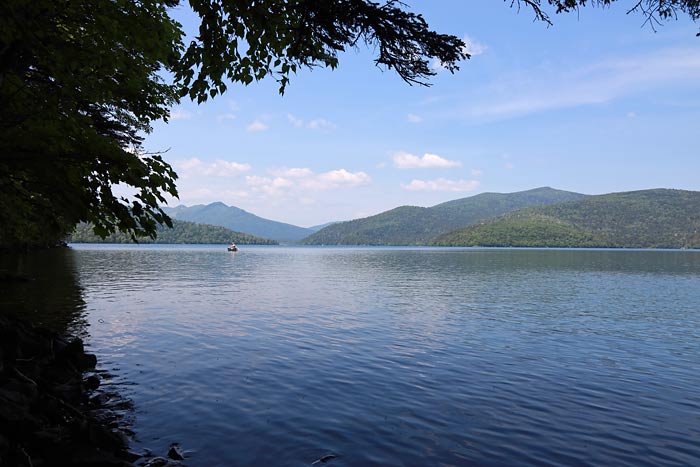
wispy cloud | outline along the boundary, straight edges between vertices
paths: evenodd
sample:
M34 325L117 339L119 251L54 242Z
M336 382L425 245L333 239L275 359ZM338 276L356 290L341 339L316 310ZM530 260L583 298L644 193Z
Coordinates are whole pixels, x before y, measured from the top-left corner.
M498 79L486 86L475 89L463 96L466 103L456 116L473 121L485 121L500 120L553 110L603 104L635 94L683 83L696 83L700 77L700 49L684 49L654 50L644 55L611 59L562 71L550 64L537 67Z
M246 126L246 131L251 132L260 132L264 131L268 129L268 125L258 120L255 121Z
M423 118L415 114L409 113L406 118L408 122L413 123L419 123L423 122Z
M446 159L434 154L427 153L420 157L404 152L398 152L393 155L394 166L400 169L436 168L443 168L458 167L463 164L460 162Z
M287 114L287 119L291 125L296 128L305 128L313 130L328 131L336 130L337 126L329 120L322 118L318 118L307 121L298 118L291 114Z
M307 128L311 129L324 130L332 130L336 128L336 125L329 121L324 119L313 119L307 123Z
M226 113L224 114L220 114L216 116L217 123L218 122L222 122L231 120L235 120L237 118L236 114L232 113Z
M294 115L290 114L287 115L288 120L293 127L299 128L303 127L304 123L304 121L295 117Z
M222 160L217 160L213 162L205 162L196 157L185 160L176 161L174 165L181 177L186 178L196 176L205 176L228 177L234 176L249 171L252 167L248 164Z
M282 177L274 177L274 178L255 176L246 176L246 183L253 191L260 192L273 196L293 186L293 182Z
M473 39L467 35L464 35L462 40L467 44L461 49L466 53L472 56L476 56L485 53L488 48L485 44Z
M216 118L217 122L221 122L229 120L235 120L237 117L237 113L240 108L237 102L233 100L228 100L228 106L229 112L217 115Z
M189 119L193 116L192 115L191 113L181 108L178 108L170 111L170 120L178 120Z
M313 171L308 168L279 168L268 171L273 175L280 177L300 178L313 176Z
M400 185L403 189L411 191L437 191L460 192L468 192L476 190L480 186L480 182L476 180L450 180L442 178L431 180L418 180L414 179L410 183Z

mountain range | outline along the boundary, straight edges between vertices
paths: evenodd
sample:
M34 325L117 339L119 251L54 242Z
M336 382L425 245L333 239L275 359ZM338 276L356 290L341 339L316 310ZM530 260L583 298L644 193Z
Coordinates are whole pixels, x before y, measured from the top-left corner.
M543 187L530 190L512 193L486 193L447 202L430 207L402 206L370 217L332 224L303 239L301 243L309 245L424 245L439 235L529 206L540 206L577 200L587 197L583 194L559 190L548 187Z
M313 245L424 245L459 246L588 247L688 248L700 248L700 192L666 189L643 190L592 196L543 187L514 193L486 193L442 203L431 207L402 206L365 218L305 228L261 218L238 208L221 203L165 208L176 223L185 219L193 222L211 224L200 233L193 227L176 226L173 232L163 232L160 241L165 242L171 237L195 243L218 238L244 243L268 243L272 239L279 242ZM232 235L246 235L235 232L241 232L258 237L249 241ZM237 231L224 230L215 234L212 229L214 225Z
M569 202L546 206L526 208L439 236L430 243L434 245L453 246L568 247L672 248L700 248L700 192L668 189L654 189L592 196Z

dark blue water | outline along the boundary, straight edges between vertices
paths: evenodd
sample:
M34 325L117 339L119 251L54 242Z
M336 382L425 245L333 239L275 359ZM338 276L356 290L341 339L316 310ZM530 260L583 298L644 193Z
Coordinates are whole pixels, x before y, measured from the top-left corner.
M327 454L336 454L331 466L596 465L700 465L700 252L428 249L245 248L234 255L219 247L75 247L71 254L85 304L90 346L135 406L135 450L145 446L163 453L171 442L181 442L191 466L307 466Z

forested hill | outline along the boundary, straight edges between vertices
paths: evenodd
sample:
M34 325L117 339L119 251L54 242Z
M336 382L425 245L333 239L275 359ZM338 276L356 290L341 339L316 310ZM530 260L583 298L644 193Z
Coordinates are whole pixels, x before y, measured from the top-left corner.
M173 220L173 229L163 226L159 226L157 232L157 238L154 240L148 237L138 239L140 243L181 244L187 243L194 244L223 244L233 242L240 244L251 244L268 245L277 244L276 241L234 231L223 227L177 220ZM68 241L78 243L132 243L131 237L123 233L115 233L103 239L93 233L91 224L79 223Z
M548 206L522 209L491 220L437 237L431 244L445 246L501 246L524 247L612 247L635 248L700 248L700 192L664 189L655 189L593 196L576 201Z
M523 207L545 205L581 199L586 195L544 187L525 191L505 194L499 193L485 193L444 203L428 208L409 206L403 206L366 218L332 224L302 240L303 244L382 245L408 245L425 244L438 235L519 209Z
M314 230L280 222L265 219L233 206L229 206L220 202L204 205L186 206L182 205L172 208L163 208L168 215L175 219L225 227L237 231L241 231L282 242L295 242L311 234Z

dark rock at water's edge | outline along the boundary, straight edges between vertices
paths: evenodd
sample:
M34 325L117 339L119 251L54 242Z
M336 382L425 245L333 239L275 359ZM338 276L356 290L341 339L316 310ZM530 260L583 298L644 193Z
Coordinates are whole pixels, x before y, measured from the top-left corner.
M55 333L0 314L0 466L89 467L128 467L140 460L142 465L150 465L151 461L140 455L129 452L127 436L110 415L109 402L111 396L105 393L92 394L101 385L98 374L85 374L95 369L96 357L85 352L81 339L67 340ZM167 460L167 465L181 465Z
M27 253L36 251L56 249L57 248L68 248L68 243L63 240L56 240L58 241L47 243L40 243L32 244L34 243L12 244L0 243L0 254L6 254Z
M312 466L320 464L324 464L334 460L340 457L336 454L328 454L321 457L315 461L311 464Z
M175 444L172 444L168 452L168 457L174 460L184 460L184 456L181 451L179 445Z

